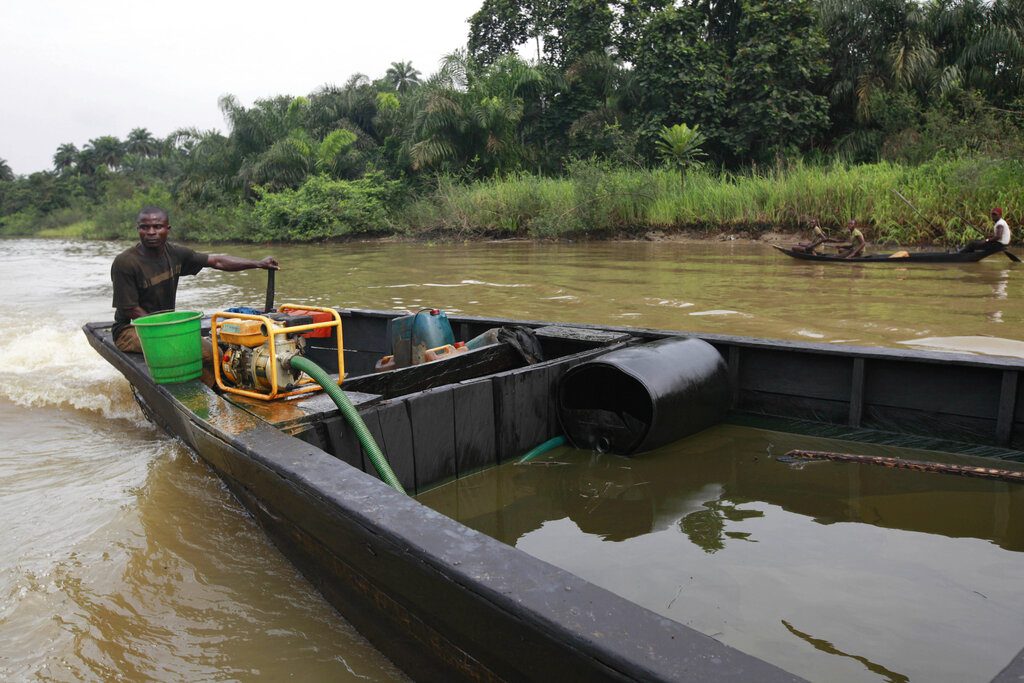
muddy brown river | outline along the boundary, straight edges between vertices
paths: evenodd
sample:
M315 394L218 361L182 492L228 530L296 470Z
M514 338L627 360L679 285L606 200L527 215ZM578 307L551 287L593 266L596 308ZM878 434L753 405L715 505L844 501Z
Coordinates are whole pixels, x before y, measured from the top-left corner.
M6 326L0 346L4 369L0 399L0 507L0 680L403 680L403 675L349 626L279 553L205 465L143 419L123 378L93 352L79 331L83 322L111 319L109 262L129 243L0 239L1 310ZM277 279L277 302L389 309L443 308L452 313L686 330L835 343L949 350L1024 357L1024 271L1000 255L974 265L802 264L759 244L741 242L545 244L502 242L455 244L367 243L263 248L234 246L211 249L252 257L274 254L284 265ZM698 564L715 555L743 566L776 534L800 534L827 555L827 530L815 511L746 490L738 495L735 468L708 467L676 501L624 506L622 525L657 531L611 540L628 555L656 542L682 543L676 555L650 554L660 568L687 557L699 578L719 571ZM1021 575L1019 525L980 533L946 547L911 522L875 523L868 507L857 507L855 528L840 542L891 551L907 574L933 564L964 564L970 553ZM786 641L814 650L810 672L837 671L829 680L899 680L924 678L887 660L884 644L874 653L846 647L819 614L801 613L761 634L743 633L734 584L718 573L738 622L714 631L741 644ZM181 282L178 308L206 311L263 303L264 272L221 273L209 270ZM541 555L572 537L572 516L547 512L537 525L505 540ZM707 439L743 444L734 457L751 459L765 438L723 426ZM764 579L797 594L805 577L777 567ZM569 461L560 487L596 486L576 461ZM966 583L944 597L966 606L988 587ZM568 566L586 576L595 539L591 534ZM688 586L655 598L676 619ZM694 626L716 608L712 598L693 605ZM1014 613L999 613L998 627L1019 635ZM723 547L711 553L694 542L711 532ZM955 671L991 677L968 658ZM912 504L900 500L892 518L911 516ZM834 670L820 667L830 658L844 662ZM1008 645L1000 642L991 659L1002 658ZM775 541L774 552L786 556L786 545ZM864 495L879 496L872 483ZM934 563L918 555L933 551Z

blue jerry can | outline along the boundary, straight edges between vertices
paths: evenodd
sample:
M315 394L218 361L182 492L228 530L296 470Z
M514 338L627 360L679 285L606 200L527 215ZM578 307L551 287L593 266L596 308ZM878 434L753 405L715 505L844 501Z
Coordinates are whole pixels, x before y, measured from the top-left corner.
M447 315L439 309L422 309L416 313L398 317L391 320L389 324L389 334L396 367L406 367L423 363L426 350L454 343L454 335Z

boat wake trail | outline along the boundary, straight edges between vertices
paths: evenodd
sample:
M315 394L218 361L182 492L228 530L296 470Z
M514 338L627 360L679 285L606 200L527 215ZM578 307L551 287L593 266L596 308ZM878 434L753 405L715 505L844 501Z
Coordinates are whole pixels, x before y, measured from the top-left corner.
M960 352L990 355L995 355L1024 358L1024 341L995 337L975 335L976 336L955 336L920 338L896 342L903 345L930 350Z
M89 345L78 326L43 325L30 331L0 338L0 357L5 360L4 382L0 382L0 398L25 407L64 406L97 414L109 419L125 419L137 424L146 424L146 420L134 402L129 385L122 375L100 357Z

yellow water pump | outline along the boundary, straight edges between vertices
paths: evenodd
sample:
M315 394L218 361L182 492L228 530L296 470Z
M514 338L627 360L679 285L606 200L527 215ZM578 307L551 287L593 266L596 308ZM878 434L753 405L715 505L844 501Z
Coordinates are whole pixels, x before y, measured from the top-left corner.
M306 305L282 304L277 311L257 315L229 312L216 312L211 317L211 338L217 356L213 365L217 386L225 392L266 400L319 391L320 385L291 365L292 359L303 355L307 337L331 337L331 330L336 330L339 376L339 385L344 375L344 366L341 318L336 310Z

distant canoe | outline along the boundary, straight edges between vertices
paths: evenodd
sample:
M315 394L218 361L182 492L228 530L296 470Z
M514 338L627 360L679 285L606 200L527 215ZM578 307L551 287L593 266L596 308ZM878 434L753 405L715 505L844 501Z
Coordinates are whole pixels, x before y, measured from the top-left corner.
M793 258L810 261L856 263L905 263L909 262L918 263L966 263L979 261L998 252L986 252L982 251L966 252L903 252L907 255L876 254L851 258L846 258L836 255L811 253L795 251L789 248L772 245L776 249Z

